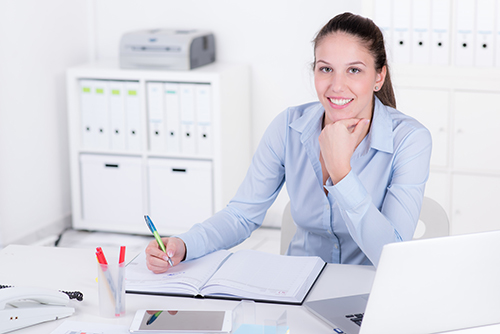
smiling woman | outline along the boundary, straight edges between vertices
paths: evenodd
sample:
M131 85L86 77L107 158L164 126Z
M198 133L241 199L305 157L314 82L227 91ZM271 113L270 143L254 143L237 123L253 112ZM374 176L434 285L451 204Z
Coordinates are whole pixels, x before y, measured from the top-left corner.
M253 230L261 226L267 210L271 206L285 182L290 200L292 217L297 226L297 230L287 250L288 255L318 256L330 263L369 264L377 265L383 246L388 243L412 239L417 224L426 182L428 178L431 149L430 132L418 122L395 109L395 101L387 65L383 36L378 27L369 19L346 12L335 17L322 28L314 40L315 59L314 63L315 85L319 101L286 109L275 118L266 131L257 149L245 179L228 206L204 222L193 226L191 230L177 237L164 239L168 254L177 265L181 260L196 258L219 249L232 247L249 237ZM155 272L163 272L170 268L164 254L153 240L146 250L148 267Z

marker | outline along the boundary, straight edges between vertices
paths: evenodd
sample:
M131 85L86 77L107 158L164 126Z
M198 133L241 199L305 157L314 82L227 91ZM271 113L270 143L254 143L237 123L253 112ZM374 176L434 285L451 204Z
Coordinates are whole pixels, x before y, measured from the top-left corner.
M122 298L123 294L122 294L124 279L125 263L125 253L126 247L121 245L120 250L119 257L118 280L117 303L116 309L115 312L115 316L118 316L125 313L125 304L123 300L122 302Z
M96 255L98 263L99 263L108 283L108 287L109 287L112 299L115 305L115 311L116 309L116 291L110 271L108 269L108 264L101 247L97 247L96 250Z
M147 214L144 217L147 224L150 230L153 234L158 244L164 253L166 253L165 245L163 243L160 236L157 231L152 221ZM171 267L172 266L173 268L173 263L169 256L167 254L167 260Z
M146 325L151 325L158 317L163 311L159 311L157 312L150 317L147 322Z

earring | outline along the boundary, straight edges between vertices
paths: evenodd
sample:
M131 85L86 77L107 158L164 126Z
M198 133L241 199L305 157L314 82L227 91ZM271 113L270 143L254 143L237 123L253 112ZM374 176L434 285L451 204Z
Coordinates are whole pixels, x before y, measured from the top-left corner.
M375 91L378 91L379 89L379 87L377 86L375 86Z

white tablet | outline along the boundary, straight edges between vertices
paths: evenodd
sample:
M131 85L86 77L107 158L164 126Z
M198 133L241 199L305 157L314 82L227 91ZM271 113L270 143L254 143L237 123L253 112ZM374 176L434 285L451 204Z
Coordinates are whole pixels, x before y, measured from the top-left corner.
M192 310L138 310L130 327L130 332L136 334L173 333L227 333L231 331L232 321L232 311Z

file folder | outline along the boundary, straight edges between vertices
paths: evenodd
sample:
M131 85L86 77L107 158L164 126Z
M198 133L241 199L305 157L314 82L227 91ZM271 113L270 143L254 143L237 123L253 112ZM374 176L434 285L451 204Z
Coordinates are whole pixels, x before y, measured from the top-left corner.
M384 36L385 43L387 46L392 46L392 0L375 0L374 9L374 21L379 28L382 32ZM388 59L388 63L392 63L392 49L389 47L386 52Z
M392 46L393 52L394 62L406 64L411 62L410 26L411 14L411 4L410 0L399 0L393 2L393 42Z
M456 11L456 39L455 53L456 55L455 64L461 66L474 66L474 37L475 15L475 5L474 0L457 0L456 3L457 8Z
M211 86L208 84L197 84L195 92L196 96L195 107L196 105L197 135L197 151L198 155L209 156L212 154L212 137L211 106Z
M103 80L94 80L94 97L93 101L94 105L94 110L95 124L97 128L96 137L96 148L106 150L110 148L109 123L108 100L109 93L108 92L108 82Z
M180 84L180 103L181 129L181 153L188 155L196 155L196 151L195 106L195 84L186 84L182 83L184 84Z
M141 112L139 82L129 82L131 81L125 83L125 101L126 119L127 133L126 137L127 139L127 151L141 151Z
M430 49L431 53L431 64L436 65L450 65L450 47L451 43L450 26L451 5L449 0L433 0L431 4L432 11L431 18L431 45Z
M160 152L166 151L166 134L164 120L163 83L159 82L147 82L147 104L149 120L149 124L148 128L149 134L149 143L151 151Z
M431 0L420 0L418 1L413 1L412 6L412 17L413 21L412 36L412 45L411 49L412 53L412 63L429 65L431 56L430 51L430 37L431 19L430 21L431 13Z
M490 67L494 66L494 47L495 15L495 0L477 0L476 5L476 27L475 60L475 65L479 67Z
M109 102L110 124L111 150L123 151L126 149L125 126L125 117L124 94L125 90L124 87L124 83L120 81L109 81Z
M180 153L180 141L181 137L180 122L180 88L178 83L164 83L164 104L166 124L166 151L169 153L176 154Z
M95 123L94 108L94 84L92 80L79 80L80 88L80 96L81 118L81 132L82 146L88 149L97 148L97 127Z

